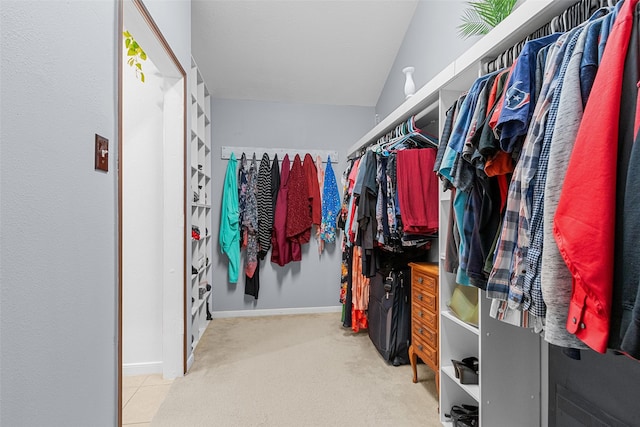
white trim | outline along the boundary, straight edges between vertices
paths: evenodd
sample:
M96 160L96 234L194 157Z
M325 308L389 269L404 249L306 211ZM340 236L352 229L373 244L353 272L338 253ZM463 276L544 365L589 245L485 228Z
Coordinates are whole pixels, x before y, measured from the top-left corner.
M195 357L193 352L191 352L187 360L187 373L189 372L195 360Z
M310 150L290 148L275 148L253 147L249 147L221 146L221 159L226 160L230 158L231 153L235 153L235 157L239 159L244 152L249 160L255 152L257 160L260 160L264 153L267 153L271 159L277 154L280 162L287 153L291 158L298 154L302 159L307 153L311 155L314 160L318 156L322 157L322 161L326 163L328 156L331 156L331 163L339 163L339 153L335 150Z
M257 317L262 316L287 315L304 314L331 313L337 313L342 311L342 305L338 306L315 307L293 308L270 309L250 310L220 311L214 311L212 314L213 318Z
M160 360L155 362L151 362L133 363L123 364L123 369L122 373L123 377L126 376L144 375L155 374L163 374L163 364Z

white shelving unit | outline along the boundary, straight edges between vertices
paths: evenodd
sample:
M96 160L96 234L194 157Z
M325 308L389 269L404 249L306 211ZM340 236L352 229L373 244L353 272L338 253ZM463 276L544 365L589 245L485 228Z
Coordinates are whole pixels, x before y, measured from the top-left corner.
M190 220L192 228L188 237L191 241L191 250L190 255L192 272L191 276L189 302L190 306L191 320L189 332L191 336L187 351L189 369L193 361L193 353L209 322L207 318L207 302L212 309L211 292L207 285L213 286L212 281L212 241L211 237L212 229L211 198L211 111L210 94L196 65L192 58L190 81L191 118L190 165L190 190L187 195L190 207ZM199 231L199 239L194 238L192 231L195 226Z
M472 404L480 407L480 425L485 427L504 426L534 427L547 425L548 367L546 361L546 348L539 336L530 330L509 325L488 316L491 302L479 289L479 321L477 326L466 324L454 316L446 306L456 286L455 275L447 272L444 267L447 228L450 212L450 192L440 192L440 235L438 252L440 265L439 292L440 298L439 333L440 399L440 420L445 427L453 424L444 416L454 404ZM572 5L576 1L552 0L529 0L524 2L509 16L473 46L421 88L349 149L349 156L356 154L409 117L425 110L430 111L427 115L439 123L441 133L447 110L463 92L467 91L482 72L483 64L517 43ZM471 355L479 358L479 385L463 385L456 379L451 360L460 360Z

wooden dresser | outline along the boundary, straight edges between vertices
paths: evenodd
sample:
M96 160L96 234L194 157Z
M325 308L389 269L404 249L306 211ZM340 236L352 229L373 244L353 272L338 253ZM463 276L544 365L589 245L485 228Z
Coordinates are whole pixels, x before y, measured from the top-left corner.
M439 269L437 264L429 263L409 263L411 270L411 321L412 325L411 344L409 351L409 357L413 373L413 382L417 383L417 371L416 366L418 357L435 372L436 388L439 393L439 381L438 340L439 329L438 320L439 315L438 286Z

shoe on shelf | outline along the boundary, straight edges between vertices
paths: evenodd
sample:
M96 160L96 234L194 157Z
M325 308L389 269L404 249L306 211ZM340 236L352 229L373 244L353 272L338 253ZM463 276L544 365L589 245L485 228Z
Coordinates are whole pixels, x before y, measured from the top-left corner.
M194 275L198 274L198 270L193 266L192 267L192 275Z
M479 365L477 357L468 357L460 361L451 359L454 369L455 373L455 377L459 380L461 384L478 384L479 372Z

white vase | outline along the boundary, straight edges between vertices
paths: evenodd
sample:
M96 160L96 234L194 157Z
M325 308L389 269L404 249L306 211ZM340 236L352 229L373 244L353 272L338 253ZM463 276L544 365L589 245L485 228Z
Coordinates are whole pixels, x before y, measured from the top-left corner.
M410 98L415 92L415 84L413 80L413 76L412 75L415 70L414 67L405 67L402 71L405 75L405 82L404 87L405 99Z

